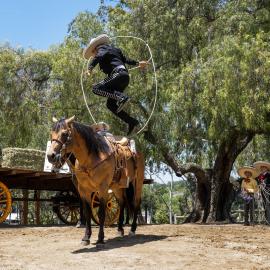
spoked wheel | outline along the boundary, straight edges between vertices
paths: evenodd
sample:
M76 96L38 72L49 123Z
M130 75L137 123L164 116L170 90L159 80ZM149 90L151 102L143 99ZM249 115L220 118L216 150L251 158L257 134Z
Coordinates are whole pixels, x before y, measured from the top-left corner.
M12 205L11 193L10 192L6 185L4 185L1 181L0 184L0 223L4 222L9 214L10 214Z
M55 204L53 208L53 210L61 221L68 225L76 225L80 218L80 209L79 205L78 198L73 192L58 192L54 199L55 200Z
M118 220L120 212L120 206L113 192L111 192L110 194L109 192L109 197L106 208L105 219L105 226L109 226L113 224ZM92 212L92 217L95 223L99 225L99 220L98 213L100 204L98 191L92 194L91 208Z

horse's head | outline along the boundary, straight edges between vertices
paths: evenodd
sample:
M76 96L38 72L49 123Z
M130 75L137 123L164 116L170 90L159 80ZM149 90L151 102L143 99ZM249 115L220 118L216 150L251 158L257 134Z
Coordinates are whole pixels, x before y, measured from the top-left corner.
M53 117L53 120L54 124L51 133L51 145L47 155L48 161L53 164L55 168L61 168L62 166L65 162L68 157L68 153L71 152L67 149L71 146L72 142L72 136L71 125L76 117L74 115L72 118L66 119L57 120L57 119Z

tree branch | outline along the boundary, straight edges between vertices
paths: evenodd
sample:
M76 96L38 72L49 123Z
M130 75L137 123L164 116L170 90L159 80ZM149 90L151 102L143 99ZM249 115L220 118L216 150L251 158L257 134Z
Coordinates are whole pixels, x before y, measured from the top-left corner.
M207 177L207 173L200 165L193 163L188 163L184 165L179 164L176 157L171 153L170 149L166 146L162 145L163 146L159 146L159 148L166 164L172 168L176 175L176 176L180 177L185 174L188 173L193 173L199 181L203 181L204 182ZM144 138L153 145L157 146L158 145L158 141L157 139L151 131L149 128L148 130L144 132Z

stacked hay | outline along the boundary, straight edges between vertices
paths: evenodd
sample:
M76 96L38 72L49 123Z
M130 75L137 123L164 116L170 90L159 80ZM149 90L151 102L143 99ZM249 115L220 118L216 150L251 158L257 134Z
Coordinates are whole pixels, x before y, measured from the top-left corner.
M6 148L2 149L2 167L16 168L25 169L38 170L43 171L45 155L45 151L43 151L32 149L10 148Z

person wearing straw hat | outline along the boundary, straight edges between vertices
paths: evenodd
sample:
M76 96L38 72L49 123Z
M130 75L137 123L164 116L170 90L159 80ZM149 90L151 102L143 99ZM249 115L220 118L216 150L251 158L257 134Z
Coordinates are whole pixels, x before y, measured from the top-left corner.
M93 58L89 64L87 74L90 75L95 66L99 64L100 68L108 77L97 83L93 87L93 93L107 98L107 108L123 121L128 124L128 136L132 133L135 128L139 124L138 120L130 116L127 112L123 111L124 106L130 101L129 97L123 93L129 82L129 74L126 65L139 65L140 69L144 69L148 63L147 61L138 61L127 58L119 48L110 45L109 35L103 34L92 39L87 47L83 50L83 58L88 59Z
M260 174L257 179L258 179L259 183L263 183L267 189L270 189L270 164L269 162L261 161L257 161L259 162L255 162L253 165L260 173Z
M242 193L242 199L243 197L245 203L244 208L244 217L245 219L243 224L247 226L251 224L253 225L254 219L254 193L258 191L258 187L257 183L255 179L259 174L259 173L254 167L250 167L246 166L244 167L243 167L238 170L238 174L243 178L241 185Z
M270 222L270 177L270 164L269 162L261 161L257 161L259 162L255 162L253 165L260 173L261 174L257 177L258 183L259 181L260 190L262 195L265 211L266 219L269 224Z

